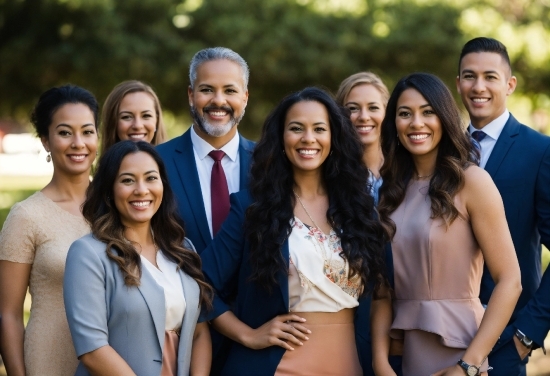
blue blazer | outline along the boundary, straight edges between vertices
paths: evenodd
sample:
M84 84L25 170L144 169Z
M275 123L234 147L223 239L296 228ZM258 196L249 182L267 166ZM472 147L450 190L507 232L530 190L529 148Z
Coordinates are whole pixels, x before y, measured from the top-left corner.
M91 233L73 242L69 250L65 269L63 291L66 313L77 357L109 344L128 364L136 374L145 376L160 375L165 333L165 311L164 290L157 283L145 267L142 268L141 284L137 287L127 287L117 264L106 256L106 244L94 238ZM195 280L180 270L180 274L186 303L186 308L182 325L178 353L178 376L188 375L190 364L193 337L200 310L198 305L200 294L199 287ZM80 362L75 375L91 375ZM186 243L187 248L192 248L192 244Z
M161 156L166 166L169 182L177 200L179 215L183 219L186 235L194 244L199 255L212 240L206 216L200 183L197 170L191 138L191 128L184 134L158 146L157 150ZM240 136L239 147L240 171L240 189L247 189L252 153L255 143Z
M236 301L233 307L233 311L238 318L252 328L257 328L279 315L288 313L289 302L288 275L282 271L278 272L276 277L278 285L269 292L255 283L249 281L252 272L249 260L250 252L250 246L244 234L243 226L246 210L252 202L250 193L246 190L231 195L231 207L229 216L214 239L201 255L205 277L209 280L216 292L213 311L209 313L207 319L211 320L230 309L226 300L236 295ZM253 350L233 341L222 375L251 376L273 375L285 351L282 347L274 346L259 350ZM288 266L289 258L289 251L288 240L285 241L281 249L283 257ZM356 317L355 320L369 321L369 317Z
M520 123L511 115L497 141L485 167L486 171L491 175L502 197L504 205L506 217L520 266L523 289L511 319L513 325L508 328L498 341L496 347L510 339L513 334L512 326L520 327L523 332L541 346L550 326L550 277L546 277L543 284L539 287L541 280L541 243L550 249L550 138ZM487 304L494 287L494 283L486 268L482 278L480 297L482 303ZM525 310L522 310L534 296L537 291L537 299L532 301ZM546 314L539 314L544 310Z

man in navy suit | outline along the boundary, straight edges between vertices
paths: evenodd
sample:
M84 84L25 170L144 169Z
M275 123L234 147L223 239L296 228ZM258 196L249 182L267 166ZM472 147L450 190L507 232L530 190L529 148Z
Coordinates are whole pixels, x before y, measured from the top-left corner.
M193 243L199 254L208 246L229 210L229 195L247 187L251 159L254 143L239 135L237 127L244 115L248 97L248 86L249 70L247 64L239 54L227 48L216 47L202 50L196 53L190 63L188 96L193 123L189 130L182 135L157 147L166 167L170 184L177 199L179 213L184 222L185 234ZM229 343L220 334L212 330L213 356L211 375L219 375L225 360ZM220 166L223 172L219 181ZM213 176L217 168L217 179Z
M232 50L221 47L203 49L196 54L190 62L188 95L193 123L189 130L182 135L156 147L166 165L170 183L178 202L179 215L183 218L186 235L193 243L199 254L205 249L212 239L216 230L213 226L213 210L217 209L212 204L213 196L211 190L211 176L215 161L210 152L220 150L225 153L221 161L227 184L227 206L229 202L229 195L247 187L248 175L254 143L239 135L236 127L244 115L248 97L247 89L249 74L248 66L242 57Z
M481 145L481 166L491 175L502 197L508 223L521 269L523 291L508 325L489 356L489 364L494 368L490 374L494 376L502 375L513 376L526 374L525 367L531 349L541 346L550 327L550 270L546 272L541 284L541 243L550 249L550 138L541 134L518 122L506 109L507 96L514 92L517 79L512 75L509 57L505 45L491 38L475 38L464 44L459 61L459 74L456 80L458 92L470 116L469 132ZM482 280L480 297L482 304L487 304L495 284L486 268Z

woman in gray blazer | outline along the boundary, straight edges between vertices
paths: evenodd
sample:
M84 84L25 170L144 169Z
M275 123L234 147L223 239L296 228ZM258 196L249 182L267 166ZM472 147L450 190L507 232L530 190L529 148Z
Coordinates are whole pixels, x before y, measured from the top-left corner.
M83 208L83 215L92 227L92 233L77 240L70 246L64 278L64 298L67 317L76 352L80 362L76 375L208 375L211 361L211 345L207 323L197 324L201 306L209 308L211 304L212 288L205 283L200 267L200 259L178 223L173 194L169 187L163 163L154 148L145 142L122 141L110 148L100 160L96 175L87 192L87 198Z

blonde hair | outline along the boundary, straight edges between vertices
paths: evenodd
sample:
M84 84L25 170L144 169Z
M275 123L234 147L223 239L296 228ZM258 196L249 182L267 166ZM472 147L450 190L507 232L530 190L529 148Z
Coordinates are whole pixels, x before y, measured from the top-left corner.
M344 106L346 99L353 88L360 85L372 85L381 93L384 106L387 104L390 95L388 89L379 76L371 72L360 72L350 76L343 80L336 94L336 101L339 105Z
M152 145L157 145L165 141L166 137L166 131L163 121L161 104L156 94L151 87L142 82L134 80L125 81L115 86L104 102L102 111L100 132L101 140L101 152L103 153L115 143L120 141L117 133L118 119L118 115L120 104L125 96L130 93L141 92L147 93L152 97L157 117L156 131L151 142Z

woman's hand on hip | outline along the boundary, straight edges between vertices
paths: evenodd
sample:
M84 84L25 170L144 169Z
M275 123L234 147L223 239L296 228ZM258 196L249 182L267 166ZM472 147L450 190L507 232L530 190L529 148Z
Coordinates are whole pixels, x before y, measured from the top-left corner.
M294 346L302 346L303 342L309 339L306 334L310 334L312 332L302 325L306 320L294 314L287 314L277 316L263 325L256 329L252 329L245 340L245 346L254 349L261 349L273 346L279 346L291 351L294 350Z

